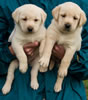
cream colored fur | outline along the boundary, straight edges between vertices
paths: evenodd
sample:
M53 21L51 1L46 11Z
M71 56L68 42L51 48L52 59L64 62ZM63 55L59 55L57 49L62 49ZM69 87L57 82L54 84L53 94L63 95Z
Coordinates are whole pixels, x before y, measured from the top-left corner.
M38 63L39 59L39 55L35 58L33 58L34 60L30 62L31 61L28 61L27 57L23 49L24 44L26 44L30 42L34 42L36 41L40 42L40 46L36 52L38 53L38 51L41 56L43 52L44 47L43 49L44 46L43 46L45 42L44 42L45 40L44 39L46 34L46 30L44 26L44 23L47 15L46 14L42 9L34 5L30 4L25 4L27 5L24 5L16 9L12 14L12 16L15 22L15 27L12 33L9 38L10 43L11 41L12 47L16 55L17 59L16 59L11 62L9 67L7 76L6 81L2 89L3 94L6 94L11 90L11 86L14 79L14 72L18 67L19 64L19 70L23 73L25 73L27 71L28 67L28 62L30 63L32 67L31 74L31 83L30 83L32 88L34 89L38 89L39 86L37 78L39 67L40 69L39 61ZM31 32L29 32L32 27L33 29L33 31Z
M51 55L54 44L56 43L60 45L63 45L65 49L65 54L62 60L61 61L60 66L59 64L58 69L59 67L58 72L57 78L54 89L56 91L54 92L59 92L61 90L61 86L64 78L67 74L68 70L70 64L72 59L75 52L80 50L81 46L81 40L82 42L81 35L82 27L85 22L86 22L86 18L85 14L81 8L76 4L71 2L68 2L64 3L58 6L53 9L52 14L54 18L51 23L47 30L46 43L43 55L40 60L40 62L39 60L41 66L43 66L43 69L48 67L50 60ZM66 24L70 24L70 29L66 29L65 26Z

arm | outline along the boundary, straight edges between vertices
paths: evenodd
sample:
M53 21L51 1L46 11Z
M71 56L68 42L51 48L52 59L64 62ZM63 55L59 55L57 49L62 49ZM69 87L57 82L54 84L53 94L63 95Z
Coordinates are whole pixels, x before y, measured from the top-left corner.
M10 43L8 41L9 34L8 30L9 26L4 14L3 10L0 6L0 74L3 74L7 72L8 66L11 61L16 57L12 55L9 49ZM11 48L10 47L10 49L11 49Z
M69 73L75 77L79 79L88 79L88 3L86 1L82 0L80 1L81 3L80 7L85 11L87 19L87 21L83 28L82 35L82 46L80 51L75 53L74 58L72 61L72 63L69 69Z
M71 65L69 69L69 74L70 74L75 77L81 79L88 79L88 33L86 29L85 28L84 26L84 30L82 34L83 39L82 44L81 50L78 52L76 52L72 61Z
M10 62L14 57L11 53L9 49L10 43L8 41L9 34L8 30L9 26L6 19L5 20L5 16L1 7L0 8L0 60L7 63L11 63Z

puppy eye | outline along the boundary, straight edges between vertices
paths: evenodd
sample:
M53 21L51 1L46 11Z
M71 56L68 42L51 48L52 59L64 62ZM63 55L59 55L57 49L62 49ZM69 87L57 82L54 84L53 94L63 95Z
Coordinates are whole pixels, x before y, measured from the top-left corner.
M27 21L27 18L23 18L22 20Z
M67 16L64 14L60 15L64 18Z
M79 19L78 18L74 16L73 19L75 20Z
M39 21L37 20L39 19L34 19L35 22Z

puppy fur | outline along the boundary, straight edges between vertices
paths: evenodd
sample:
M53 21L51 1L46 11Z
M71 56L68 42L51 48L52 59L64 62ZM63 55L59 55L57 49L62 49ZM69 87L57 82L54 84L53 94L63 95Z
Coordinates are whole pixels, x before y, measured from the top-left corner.
M81 36L82 26L85 24L86 20L86 16L82 9L76 4L71 2L68 2L64 3L56 7L52 10L52 14L54 18L52 21L51 25L48 28L46 34L46 41L43 55L40 60L40 65L44 68L48 67L52 51L52 49L55 43L60 44L58 45L63 45L65 49L65 54L59 66L57 78L54 89L56 91L54 92L59 92L61 90L61 86L64 78L67 74L68 70L70 64L72 59L75 52L80 50L81 46L81 40L82 42Z
M45 40L44 39L46 34L46 30L44 26L44 23L46 19L47 15L42 9L34 5L30 4L25 4L27 5L24 5L16 9L12 14L12 16L15 22L15 27L12 33L9 38L10 43L11 41L12 47L16 55L17 59L16 59L11 62L9 67L6 81L2 89L3 94L6 94L11 90L11 86L14 79L14 72L18 67L19 64L19 70L23 73L25 73L27 71L28 67L28 61L31 64L32 68L31 73L31 86L33 89L37 89L39 86L37 78L38 72L40 66L39 65L39 55L35 58L35 57L30 59L34 59L31 63L28 60L26 55L23 49L24 44L26 44L30 42L34 42L36 41L40 42L40 46L36 52L35 51L35 55L37 52L38 54L42 55L44 47Z

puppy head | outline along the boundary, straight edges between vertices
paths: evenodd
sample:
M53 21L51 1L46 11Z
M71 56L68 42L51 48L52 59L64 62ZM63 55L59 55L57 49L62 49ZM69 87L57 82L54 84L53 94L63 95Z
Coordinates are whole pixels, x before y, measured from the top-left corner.
M76 4L71 2L67 2L65 3L60 5L53 9L52 14L57 24L58 29L63 32L67 33L70 32L74 32L78 27L82 27L83 23L84 25L86 21L86 17L85 14L81 8Z
M34 33L38 31L39 29L44 23L46 19L46 15L47 16L45 12L40 8L34 5L30 4L25 4L27 5L24 5L16 9L12 14L12 16L14 20L16 23L16 25L17 23L19 27L20 25L21 30L26 33Z

